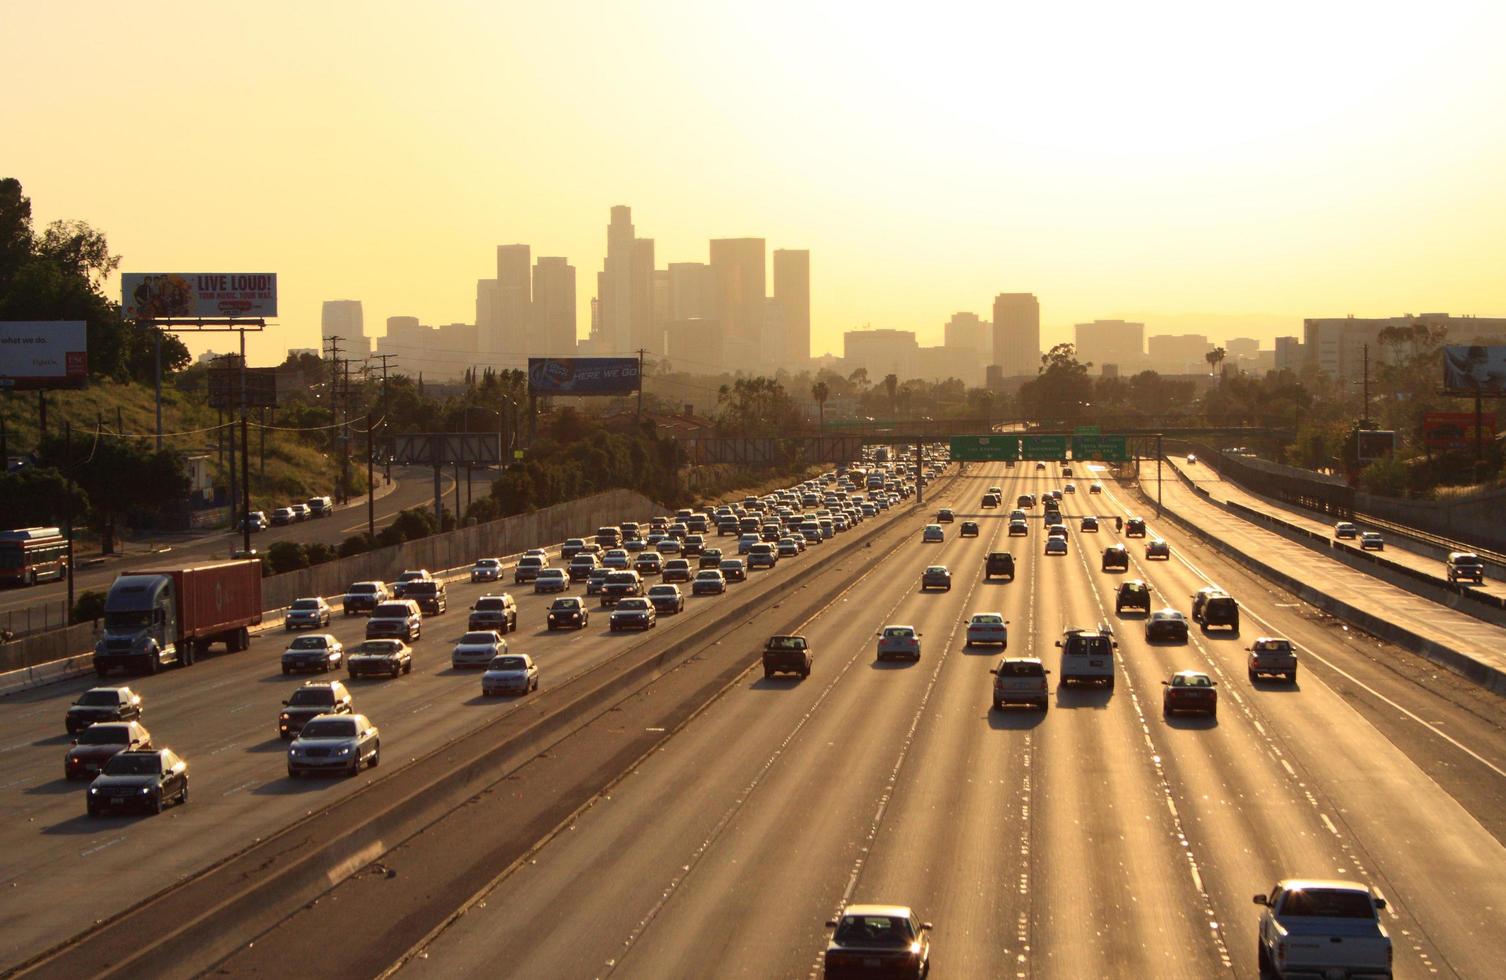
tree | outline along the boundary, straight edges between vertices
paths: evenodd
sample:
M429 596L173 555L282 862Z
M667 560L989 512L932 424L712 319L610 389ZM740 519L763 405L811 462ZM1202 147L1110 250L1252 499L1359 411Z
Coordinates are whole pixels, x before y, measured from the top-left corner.
M811 386L811 393L818 406L818 428L824 429L824 406L830 394L830 389L826 381L818 381Z
M1222 378L1221 370L1221 366L1226 356L1226 350L1222 347L1216 347L1205 354L1205 360L1210 364L1210 373L1219 372Z
M752 437L772 437L785 434L799 427L799 413L791 398L778 382L768 378L737 378L731 386L723 385L719 391L719 427L728 434Z
M1041 357L1042 365L1036 377L1021 386L1018 397L1021 411L1028 417L1038 421L1051 420L1074 420L1082 416L1092 401L1093 382L1086 372L1091 365L1077 361L1075 345L1063 342L1054 346Z
M882 383L887 395L890 418L894 417L896 413L896 394L899 382L898 378L896 374L890 373L885 376Z
M26 467L16 471L0 474L0 501L4 501L4 527L63 526L67 508L71 506L71 516L76 524L85 524L89 513L89 497L83 490L70 482L55 468Z
M118 522L158 515L166 508L180 505L188 498L189 482L183 457L177 451L169 449L158 452L139 440L94 436L90 442L76 437L69 452L61 436L53 435L44 440L37 451L44 465L53 466L72 478L89 498L89 526L101 535L103 552L113 554Z

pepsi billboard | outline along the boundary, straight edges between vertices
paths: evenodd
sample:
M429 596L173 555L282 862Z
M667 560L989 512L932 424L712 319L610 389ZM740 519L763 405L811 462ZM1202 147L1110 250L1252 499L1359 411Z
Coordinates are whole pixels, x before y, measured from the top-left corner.
M573 358L528 358L528 372L530 393L534 395L620 395L638 391L640 387L640 363L636 357L577 357Z

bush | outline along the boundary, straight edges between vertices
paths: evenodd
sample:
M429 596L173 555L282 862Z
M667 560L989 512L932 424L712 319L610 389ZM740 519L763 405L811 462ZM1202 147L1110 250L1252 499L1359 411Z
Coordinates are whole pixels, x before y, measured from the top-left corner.
M304 551L305 557L309 566L319 565L334 560L337 556L336 549L331 545L321 542L315 542L304 545Z
M1405 496L1409 482L1409 472L1406 464L1393 453L1367 465L1359 474L1359 486L1366 492L1385 496L1398 497Z
M84 592L77 597L72 611L72 623L78 623L89 621L95 621L103 616L106 596L104 592L90 590Z
M267 553L266 559L275 574L307 568L309 561L303 545L288 541L280 541L272 544Z
M338 557L344 558L366 553L376 546L374 538L367 534L361 533L347 538L338 547Z
M390 546L400 544L405 541L421 539L435 533L436 523L431 512L425 508L411 508L400 512L392 524L378 533L377 541L380 546Z

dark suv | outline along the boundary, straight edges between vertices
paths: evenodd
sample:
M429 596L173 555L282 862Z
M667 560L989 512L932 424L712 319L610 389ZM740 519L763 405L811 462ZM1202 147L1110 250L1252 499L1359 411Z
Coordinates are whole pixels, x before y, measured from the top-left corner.
M1143 519L1136 517L1130 517L1125 520L1124 525L1124 532L1126 537L1146 537L1147 533L1146 525Z
M989 580L997 576L1007 576L1012 581L1015 576L1015 562L1014 557L1011 553L1003 552L993 552L987 556L985 564L985 580Z
M416 601L425 616L436 616L444 613L447 608L447 593L444 583L434 580L414 581L407 584L402 597Z
M1122 544L1114 544L1104 549L1102 557L1102 571L1116 570L1128 570L1129 564L1129 557L1127 549Z
M1149 614L1151 605L1150 589L1147 583L1141 580L1130 580L1121 583L1116 594L1115 607L1116 613L1120 613L1127 609L1141 610Z
M471 631L484 630L495 630L502 635L517 629L517 611L515 601L508 593L480 596L472 607L468 619L467 629Z
M295 737L309 720L323 714L349 714L353 712L352 698L344 683L337 681L310 681L294 691L291 697L283 702L284 707L279 714L278 735L285 739Z
M1191 618L1198 623L1205 632L1214 627L1227 627L1234 633L1239 633L1239 609L1236 601L1225 593L1213 591L1195 595Z

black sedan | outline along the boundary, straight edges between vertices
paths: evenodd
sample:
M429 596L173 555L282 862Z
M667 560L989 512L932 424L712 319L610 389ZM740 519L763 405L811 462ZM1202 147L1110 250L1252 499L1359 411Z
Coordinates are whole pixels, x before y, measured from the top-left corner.
M552 631L558 628L572 627L578 629L584 629L589 623L589 611L580 597L571 596L556 598L549 608L546 619L547 629Z
M100 775L93 780L87 792L86 806L89 816L98 817L105 813L122 812L134 809L160 813L169 803L187 803L189 784L187 763L168 748L149 751L127 751L116 754L105 765Z
M656 626L657 614L655 606L649 599L641 597L628 597L619 601L610 615L609 630L615 632L625 629L650 629Z
M828 978L847 977L926 977L929 972L930 944L928 934L932 924L919 922L909 907L881 905L849 905L839 919L828 921L827 926L834 930L824 955L824 976Z
M1167 608L1158 610L1150 614L1145 621L1144 633L1146 641L1166 640L1174 642L1186 643L1188 639L1188 621L1182 613L1174 609Z
M959 536L964 537L977 537L979 534L979 526L977 522L969 520L961 523L959 532Z

